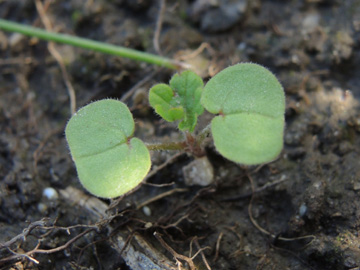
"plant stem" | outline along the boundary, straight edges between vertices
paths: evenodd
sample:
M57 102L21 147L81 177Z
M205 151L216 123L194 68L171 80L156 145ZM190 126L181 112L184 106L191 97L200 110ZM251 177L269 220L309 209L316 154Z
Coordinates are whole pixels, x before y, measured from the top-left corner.
M163 150L185 150L186 148L186 142L176 142L174 143L168 143L150 144L146 144L148 150L158 150L156 151Z
M185 133L186 139L186 143L188 147L188 151L192 153L193 155L197 157L201 157L205 155L204 149L202 148L201 148L200 144L197 140L197 138L193 136L194 135L187 131Z
M164 57L119 46L114 45L103 42L96 41L88 39L69 35L51 32L38 28L13 22L6 20L0 19L0 29L7 31L13 32L17 32L29 36L36 37L40 39L62 43L91 50L127 58L152 64L172 69L188 68L187 64L180 62Z
M200 146L202 143L205 139L211 132L211 123L209 124L196 136L196 140L197 140Z

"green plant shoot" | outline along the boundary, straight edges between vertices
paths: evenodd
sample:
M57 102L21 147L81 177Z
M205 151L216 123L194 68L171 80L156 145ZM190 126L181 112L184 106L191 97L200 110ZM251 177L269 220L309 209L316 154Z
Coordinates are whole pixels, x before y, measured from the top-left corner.
M204 89L201 102L208 111L214 114L220 114L213 118L211 124L211 130L216 148L223 156L232 161L248 165L259 164L269 162L276 158L282 149L283 145L284 116L285 108L285 98L282 86L273 74L262 66L255 64L246 63L244 64L238 64L225 69L213 77L206 85Z
M94 102L82 108L71 118L66 127L65 133L71 153L73 159L76 165L78 176L83 186L91 193L99 197L110 198L116 197L124 194L130 191L139 185L148 173L151 164L149 151L142 141L137 138L132 138L135 124L132 116L126 105L116 100L107 99Z
M150 89L149 98L150 104L159 115L168 122L172 122L177 120L181 120L178 126L180 130L186 130L193 132L197 123L197 119L204 111L204 109L200 102L203 86L203 82L200 76L191 71L184 71L183 73L174 75L170 81L169 85L163 84L157 84Z
M127 106L119 101L107 99L89 104L78 111L69 121L65 131L71 154L76 166L79 178L84 187L93 194L100 197L109 198L120 196L130 191L140 184L147 174L151 165L149 150L182 150L191 152L195 156L205 155L200 145L208 133L208 128L204 129L197 137L193 136L198 117L206 110L216 115L211 122L211 131L215 147L220 154L232 161L248 165L260 164L272 161L279 155L283 147L285 98L282 86L272 73L260 65L248 63L241 63L225 69L209 80L205 87L202 79L192 71L185 71L172 77L169 84L158 84L150 89L149 98L150 104L161 117L168 122L179 121L178 128L183 131L187 131L185 142L179 142L146 146L141 140L132 137L134 132L134 120ZM0 29L16 32L46 40L59 42L142 61L174 69L188 65L160 56L82 38L48 32L44 30L0 19Z
M123 195L138 186L146 176L151 166L149 150L179 150L188 151L199 157L205 153L201 147L202 142L208 133L208 128L201 132L195 138L192 134L197 123L197 118L206 110L216 115L211 122L211 131L216 149L221 155L230 160L241 164L252 165L269 162L275 159L281 151L283 146L284 115L285 109L285 98L282 86L273 74L262 66L255 64L244 63L235 65L225 69L216 75L204 86L202 79L192 71L187 71L173 76L169 84L158 84L150 89L149 100L151 105L159 115L169 122L179 121L179 130L188 131L185 141L164 144L146 145L140 140L132 137L134 132L134 121L130 112L126 105L119 101L108 99L92 103L79 110L70 120L65 131L70 150L81 182L86 189L93 194L100 197L111 198Z

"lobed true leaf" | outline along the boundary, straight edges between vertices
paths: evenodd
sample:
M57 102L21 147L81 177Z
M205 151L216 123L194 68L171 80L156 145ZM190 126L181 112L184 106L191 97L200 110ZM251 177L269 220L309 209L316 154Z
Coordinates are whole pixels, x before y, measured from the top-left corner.
M180 130L189 130L190 132L194 131L197 122L197 118L205 111L200 101L203 87L203 81L198 75L191 71L184 71L183 73L174 75L170 81L169 85L161 84L156 85L150 89L149 98L150 104L161 117L170 122L180 120L180 122L178 126Z
M182 119L184 116L184 110L180 103L175 96L174 92L169 85L163 84L158 84L150 89L149 98L149 103L162 118L169 122L171 122Z

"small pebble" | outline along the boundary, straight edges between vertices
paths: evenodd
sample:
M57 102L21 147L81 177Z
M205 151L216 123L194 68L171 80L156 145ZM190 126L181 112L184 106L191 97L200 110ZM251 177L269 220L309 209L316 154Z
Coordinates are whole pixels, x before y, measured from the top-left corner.
M11 33L9 40L8 40L11 47L19 46L17 45L22 42L25 38L25 36L19 33L13 33L12 35Z
M58 195L57 191L53 188L52 187L48 187L43 190L43 196L50 200L54 200L58 199Z
M148 206L144 206L142 209L144 214L147 216L151 216L151 210Z
M300 207L299 209L299 213L300 217L304 217L304 215L305 215L307 211L307 207L306 204L303 203Z
M356 191L360 190L360 182L355 182L353 185L353 189Z
M48 208L46 204L42 203L39 203L37 207L40 213L44 214L46 213Z
M144 227L146 229L148 229L152 227L154 225L150 222L147 222Z
M187 165L183 167L183 172L185 183L186 185L191 186L196 185L203 186L207 186L213 183L214 181L214 169L212 165L209 161L205 155L204 157L198 158L194 160Z

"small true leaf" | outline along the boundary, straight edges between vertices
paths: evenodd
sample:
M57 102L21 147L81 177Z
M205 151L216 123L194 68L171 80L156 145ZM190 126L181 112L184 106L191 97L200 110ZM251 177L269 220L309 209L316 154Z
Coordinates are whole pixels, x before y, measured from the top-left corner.
M180 103L174 95L174 91L170 87L169 85L163 84L158 84L150 89L149 100L150 104L160 116L168 122L172 122L184 118L184 111Z
M233 161L249 165L264 163L271 161L277 157L282 149L283 145L284 116L285 106L285 98L283 89L280 83L272 73L260 65L246 63L244 64L238 64L225 69L216 75L208 82L204 88L202 99L202 103L209 112L220 115L215 117L212 121L211 128L216 149L225 157Z
M151 163L148 149L140 139L132 138L135 124L131 114L126 105L121 102L116 100L107 99L92 103L80 109L68 122L65 132L72 157L75 163L80 181L85 188L91 193L97 196L107 198L111 198L123 195L133 189L140 184L149 171Z
M191 71L184 71L183 73L174 75L170 81L169 85L161 84L156 85L150 89L149 98L150 104L161 117L170 122L177 120L181 120L179 124L179 129L193 131L197 122L197 117L203 113L204 109L200 102L203 86L203 81L198 75Z

